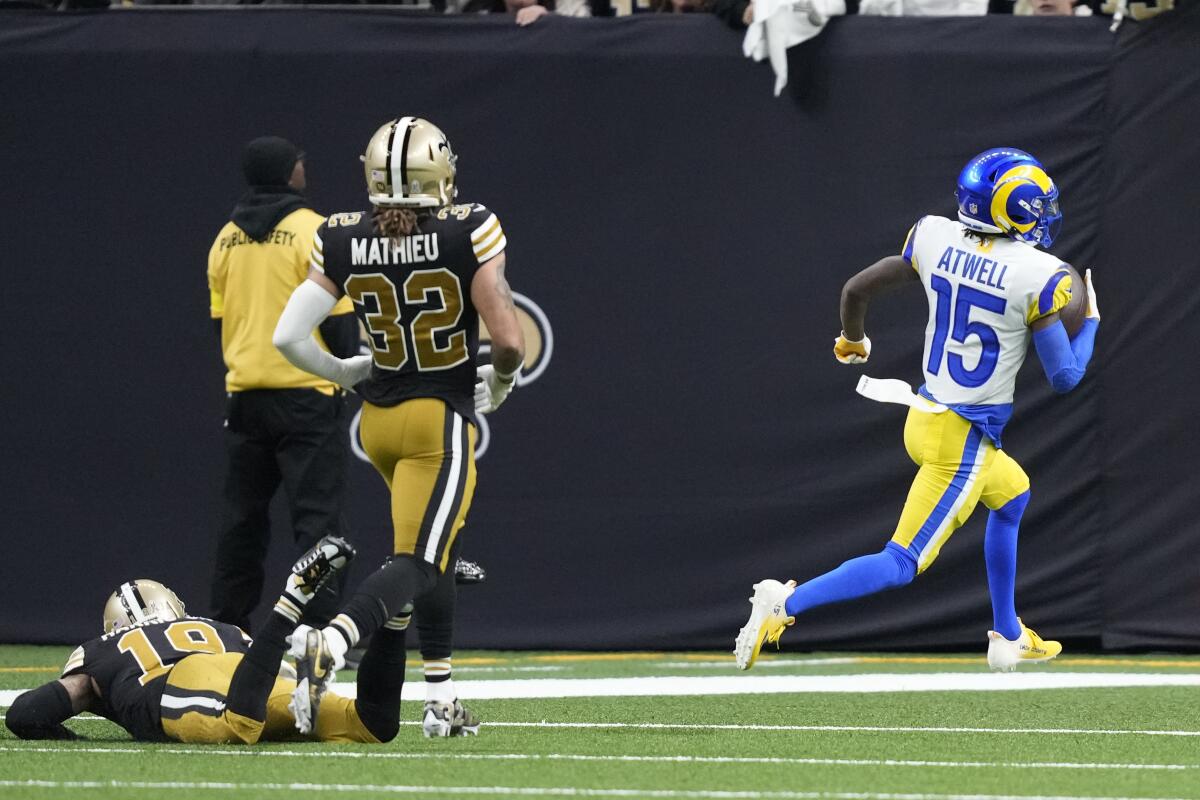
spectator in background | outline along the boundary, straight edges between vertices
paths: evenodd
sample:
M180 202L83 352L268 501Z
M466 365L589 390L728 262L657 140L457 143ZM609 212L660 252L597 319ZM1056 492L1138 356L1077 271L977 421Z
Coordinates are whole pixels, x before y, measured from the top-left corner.
M338 385L293 367L271 342L275 326L293 290L306 280L315 232L323 220L302 194L306 186L304 154L288 140L270 136L255 139L245 147L242 165L247 188L213 243L207 260L212 316L218 325L225 365L227 399L225 433L228 461L211 593L211 617L250 631L249 616L260 601L270 534L269 503L281 484L285 489L297 554L312 548L324 535L345 535L342 507L348 452L345 393ZM358 352L359 331L351 302L345 298L321 327L321 344L336 355L347 357ZM305 610L305 622L321 625L331 617L338 603L338 582L323 589Z
M971 16L988 14L989 0L861 0L859 7L859 15L906 16Z
M525 26L531 24L547 14L553 13L562 16L580 18L586 18L594 16L612 16L612 11L608 0L484 0L465 0L461 7L462 13L502 13L513 14L518 25Z
M587 0L542 0L549 5L543 5L533 0L505 0L506 12L515 14L515 20L518 25L525 26L531 24L547 14L553 13L562 16L584 18L594 16Z
M1086 5L1074 6L1074 0L1017 0L1013 9L1014 15L1057 16L1091 16L1092 12Z

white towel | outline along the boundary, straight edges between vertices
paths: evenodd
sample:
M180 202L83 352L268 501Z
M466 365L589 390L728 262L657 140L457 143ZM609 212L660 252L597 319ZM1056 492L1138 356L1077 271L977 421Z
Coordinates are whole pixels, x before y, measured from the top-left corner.
M861 395L876 402L892 403L906 405L919 411L936 414L949 410L946 406L932 401L914 392L910 384L898 379L877 379L862 375L855 390Z
M845 15L845 0L754 0L754 15L743 42L744 55L758 62L768 58L776 76L774 95L779 96L788 81L787 49L816 36L823 28L829 18L834 15Z

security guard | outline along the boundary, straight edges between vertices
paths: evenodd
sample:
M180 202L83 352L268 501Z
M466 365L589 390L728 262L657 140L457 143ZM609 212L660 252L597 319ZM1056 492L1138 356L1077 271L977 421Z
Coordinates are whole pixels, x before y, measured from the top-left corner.
M348 451L345 392L338 385L291 366L272 344L272 332L293 290L306 280L315 231L324 218L310 208L303 194L306 184L303 153L288 140L271 136L254 139L245 149L242 166L248 186L210 249L207 271L213 318L218 321L225 365L228 401L225 423L228 463L211 595L211 616L249 631L249 616L261 599L270 529L269 503L282 482L285 489L298 554L313 546L323 535L345 535L342 507ZM340 357L357 353L359 332L349 299L343 299L320 328L318 343ZM335 609L339 585L334 580L307 607L304 621L325 622Z

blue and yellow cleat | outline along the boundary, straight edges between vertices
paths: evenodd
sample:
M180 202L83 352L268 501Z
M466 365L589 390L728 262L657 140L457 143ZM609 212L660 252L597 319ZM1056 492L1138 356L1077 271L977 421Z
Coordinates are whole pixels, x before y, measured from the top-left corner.
M794 580L783 583L770 578L753 585L754 593L749 599L752 609L749 619L740 631L735 641L734 653L737 669L748 670L753 666L764 643L768 642L777 643L786 627L793 625L796 618L787 615L784 605L795 589L796 584Z
M1020 663L1037 663L1051 660L1061 653L1062 647L1058 641L1043 640L1037 633L1027 627L1017 618L1022 630L1020 637L1014 641L1009 640L996 631L988 631L989 643L987 658L991 671L1013 672Z

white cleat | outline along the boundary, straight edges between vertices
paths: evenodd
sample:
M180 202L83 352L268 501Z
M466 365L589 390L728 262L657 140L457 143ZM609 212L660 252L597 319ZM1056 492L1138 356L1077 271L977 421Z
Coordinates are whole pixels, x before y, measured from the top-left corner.
M989 667L992 671L1003 672L1014 671L1020 663L1036 663L1049 661L1061 653L1062 647L1058 641L1044 640L1035 632L1027 627L1018 619L1022 629L1021 636L1015 641L1009 640L996 631L988 631L989 643L987 658Z
M735 641L734 655L738 669L747 670L753 666L764 643L769 642L777 643L784 630L795 622L795 618L787 615L784 605L795 589L796 581L789 581L785 584L773 579L767 579L753 585L754 593L749 599L752 609L749 619L740 631Z
M480 725L480 719L457 699L450 703L440 703L432 700L425 703L422 723L424 736L430 738L465 736L478 736Z
M297 730L303 734L313 733L318 715L319 705L328 685L334 678L333 664L334 660L328 649L322 631L305 626L304 647L296 658L297 684L292 693L288 708L292 713ZM297 640L293 637L292 646L293 653L299 649Z

